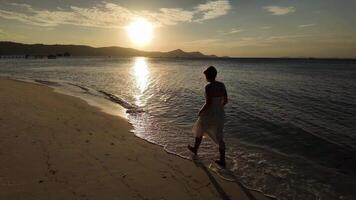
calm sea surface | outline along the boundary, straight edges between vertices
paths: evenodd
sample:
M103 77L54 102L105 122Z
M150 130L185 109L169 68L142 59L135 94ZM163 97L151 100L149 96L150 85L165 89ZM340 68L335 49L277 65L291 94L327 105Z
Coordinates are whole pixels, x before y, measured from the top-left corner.
M218 80L224 82L228 90L229 102L226 107L226 124L224 129L229 169L239 181L248 187L257 189L282 199L356 199L356 61L344 60L294 60L262 59L224 60L191 60L136 58L119 59L113 58L72 58L51 60L24 60L18 59L0 60L0 75L31 80L39 80L54 87L61 87L89 98L107 98L114 104L118 103L128 109L128 118L134 126L134 134L151 142L164 146L165 150L187 158L191 156L186 148L188 143L193 143L194 139L191 133L191 128L204 101L204 91L205 79L202 73L207 66L214 65L218 70ZM199 158L207 165L218 156L217 147L205 138L201 149Z

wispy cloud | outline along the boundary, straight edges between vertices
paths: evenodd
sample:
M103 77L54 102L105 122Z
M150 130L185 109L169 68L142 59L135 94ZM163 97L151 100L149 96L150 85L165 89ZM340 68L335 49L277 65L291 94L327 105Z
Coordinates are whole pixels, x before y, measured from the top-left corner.
M185 46L209 46L207 45L214 46L245 47L271 47L282 44L290 44L294 43L299 42L309 37L311 37L311 35L303 34L299 34L297 35L278 35L264 36L260 36L242 37L235 40L231 40L227 41L227 40L219 38L210 38L206 39L189 41L181 43Z
M173 25L184 22L202 22L226 15L231 8L231 6L228 0L217 0L198 5L191 10L187 10L180 8L161 8L156 11L140 10L131 10L118 4L103 2L95 6L86 8L73 6L66 10L59 8L56 10L43 10L34 8L30 5L13 3L7 4L13 7L9 9L0 8L0 17L2 18L16 20L27 24L39 26L56 26L65 24L83 26L105 28L121 28L125 26L128 21L138 17L144 17L153 22L157 26Z
M217 1L211 1L204 4L201 4L196 7L195 13L202 14L202 17L198 19L197 19L194 21L200 22L206 20L213 19L227 14L227 13L231 8L229 1L225 0L219 0Z
M298 35L278 35L266 36L246 37L241 38L232 43L228 44L231 45L241 47L269 47L277 45L275 44L288 43L294 43L299 41L305 38L310 37L310 35L300 34Z
M273 27L269 26L264 26L262 27L260 28L262 29L266 29L264 30L268 29L271 29Z
M302 34L300 35L285 35L271 36L266 38L266 40L271 41L277 41L288 40L302 38L308 37L309 35Z
M271 15L276 15L281 16L279 15L284 15L295 12L296 10L296 8L292 6L288 7L272 6L268 6L264 7L264 9L271 13L273 14Z
M22 35L12 33L10 33L2 29L0 29L0 40L6 40L17 39L21 39L26 38Z
M229 35L239 33L243 31L244 30L233 28L232 29L226 32L220 32L224 35Z
M315 26L315 24L304 24L296 26L299 28L303 28Z
M216 38L207 38L209 39L196 40L184 42L183 41L183 45L191 46L194 45L194 46L197 45L213 45L218 44L223 40Z

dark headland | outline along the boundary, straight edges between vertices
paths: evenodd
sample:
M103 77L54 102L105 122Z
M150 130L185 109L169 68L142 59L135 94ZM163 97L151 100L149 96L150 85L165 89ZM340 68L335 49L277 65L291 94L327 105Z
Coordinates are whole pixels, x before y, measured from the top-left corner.
M107 47L93 47L85 45L48 44L26 44L8 41L0 41L0 58L46 58L67 57L71 56L76 57L136 57L167 58L192 59L221 59L238 60L242 62L294 62L318 62L322 61L331 62L355 62L356 58L333 58L297 57L232 57L226 56L206 55L198 51L188 52L178 49L166 52L154 51L144 51L136 49L115 46Z
M151 57L174 58L218 58L214 55L205 55L200 52L186 52L180 49L175 50L166 52L150 51L143 51L131 48L127 48L114 46L110 47L94 47L83 45L61 45L57 44L53 45L39 44L27 44L11 42L4 41L0 41L0 56L38 56L59 55L82 56L100 56L123 57L133 57L140 56Z

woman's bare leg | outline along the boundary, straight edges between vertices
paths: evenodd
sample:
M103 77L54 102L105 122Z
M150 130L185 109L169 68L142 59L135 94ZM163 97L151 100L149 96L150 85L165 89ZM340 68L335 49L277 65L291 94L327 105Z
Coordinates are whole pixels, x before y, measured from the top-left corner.
M202 137L196 137L195 139L195 143L193 148L191 145L188 145L188 149L196 155L202 140Z
M222 139L219 143L219 147L220 159L216 161L215 162L221 166L224 167L226 166L225 153L225 144L223 140Z

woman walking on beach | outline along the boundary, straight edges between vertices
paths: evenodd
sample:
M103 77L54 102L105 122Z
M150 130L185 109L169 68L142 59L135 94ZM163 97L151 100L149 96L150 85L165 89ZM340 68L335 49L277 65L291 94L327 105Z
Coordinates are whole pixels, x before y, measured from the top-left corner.
M220 159L214 162L221 166L225 168L225 144L223 140L223 136L224 118L225 117L224 108L228 100L225 85L221 82L215 80L217 74L217 70L213 66L209 66L204 72L206 79L209 83L205 87L205 103L199 112L199 116L193 127L193 133L195 137L195 143L194 147L188 144L188 149L195 154L197 154L203 135L208 135L219 147Z

